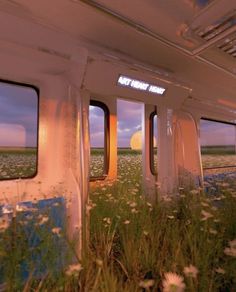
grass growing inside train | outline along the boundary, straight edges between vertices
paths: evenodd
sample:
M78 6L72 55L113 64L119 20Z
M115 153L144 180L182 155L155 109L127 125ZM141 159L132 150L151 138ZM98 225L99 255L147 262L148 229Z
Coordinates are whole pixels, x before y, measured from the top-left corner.
M63 229L53 222L48 210L44 211L37 209L37 202L33 208L32 213L26 218L21 217L23 213L18 212L15 220L8 226L1 221L0 259L1 273L10 291L80 291L175 291L234 291L236 286L236 181L233 175L226 178L208 182L208 187L216 189L216 196L205 195L198 190L181 190L177 200L167 197L153 207L142 195L141 178L141 155L119 155L119 175L117 181L106 184L101 182L91 190L90 199L87 209L90 213L90 240L88 244L88 250L82 259L69 263L73 255L73 243L69 242ZM23 229L29 225L34 229L37 235L38 241L28 249L28 236ZM29 267L30 272L23 284L21 274L22 262L24 267ZM34 271L38 269L37 260L41 265L41 272L34 276ZM63 257L62 250L66 245L68 253Z

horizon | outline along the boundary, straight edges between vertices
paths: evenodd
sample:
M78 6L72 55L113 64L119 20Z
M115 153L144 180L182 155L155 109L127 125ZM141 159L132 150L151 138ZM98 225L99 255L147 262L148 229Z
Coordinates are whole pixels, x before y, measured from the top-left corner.
M38 133L38 98L37 93L34 88L0 82L0 147L37 147ZM136 102L119 99L117 101L117 134L118 148L130 148L130 141L133 134L142 129L142 115L144 103ZM236 137L236 127L226 123L221 123L216 121L200 120L200 142L201 146L231 146L235 145ZM90 130L90 139L92 148L102 148L104 145L104 113L101 108L90 106L89 110ZM154 122L155 137L158 137L157 128L157 122Z

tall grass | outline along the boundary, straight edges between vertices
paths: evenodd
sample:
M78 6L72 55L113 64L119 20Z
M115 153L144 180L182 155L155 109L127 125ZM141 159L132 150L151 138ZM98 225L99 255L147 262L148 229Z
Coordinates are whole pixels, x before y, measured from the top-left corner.
M17 213L17 217L9 224L8 228L2 229L0 235L0 258L1 280L6 283L6 291L102 291L107 292L118 291L182 291L181 286L169 286L168 290L163 282L168 272L172 272L182 278L186 291L235 291L236 283L236 263L235 259L236 247L232 242L236 237L236 185L234 177L226 181L214 181L218 189L214 195L204 194L202 190L180 190L177 198L165 197L154 205L150 204L142 194L140 161L141 157L125 155L119 157L119 175L117 181L100 182L91 189L89 206L90 212L90 238L87 251L83 255L82 259L77 259L74 252L74 243L67 239L65 225L60 226L60 231L53 229L59 226L55 221L51 213L51 206L46 210L36 209L31 214ZM188 274L188 268L194 266L196 273ZM25 272L26 276L22 276L22 268ZM231 245L231 251L227 250Z

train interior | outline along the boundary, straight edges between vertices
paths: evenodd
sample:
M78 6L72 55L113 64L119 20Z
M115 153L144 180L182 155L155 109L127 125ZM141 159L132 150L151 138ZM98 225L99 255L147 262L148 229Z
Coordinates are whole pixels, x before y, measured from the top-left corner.
M127 195L133 216L139 216L138 203L133 201L133 197L144 197L150 210L160 203L186 196L185 191L194 196L204 193L207 198L219 198L226 189L235 199L236 157L236 4L235 0L165 0L157 1L59 0L55 1L1 0L0 5L0 79L0 238L0 246L8 226L16 226L18 214L32 217L36 207L42 210L46 207L51 215L37 215L37 224L42 227L50 216L55 226L54 235L64 228L70 239L75 241L73 259L82 257L92 236L90 231L96 229L97 220L102 220L106 228L111 225L112 209L111 204L124 201ZM229 272L230 280L213 281L222 290L206 290L194 282L188 282L189 291L231 291L236 283L235 277ZM127 145L123 142L124 133L129 131L125 125L124 119L135 121L136 135ZM24 262L21 267L24 283L32 282L32 275ZM131 281L128 267L117 261L126 281ZM100 271L97 279L89 289L96 291L121 291L111 288L98 290ZM175 291L165 289L165 284L150 284L154 291ZM104 212L103 219L96 215L90 215L96 205ZM6 281L4 267L0 264L2 292ZM146 281L158 273L148 274L148 267L140 277ZM35 277L42 280L46 277L41 266ZM124 225L130 226L131 217L126 214L123 219ZM84 279L79 290L66 289L62 291L86 291ZM235 224L231 226L230 241L236 235ZM10 291L15 291L17 281L11 280ZM35 246L40 240L37 234L37 241L31 238L30 245ZM56 259L55 266L64 268L63 262ZM128 291L137 291L134 284ZM99 204L99 198L105 199L105 203ZM102 267L97 259L97 271ZM167 269L163 268L160 278ZM141 285L138 281L145 291L151 291ZM107 211L102 210L107 204Z

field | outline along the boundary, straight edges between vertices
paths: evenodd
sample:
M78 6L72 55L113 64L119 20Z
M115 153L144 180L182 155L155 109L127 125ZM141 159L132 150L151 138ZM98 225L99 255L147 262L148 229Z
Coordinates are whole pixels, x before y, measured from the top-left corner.
M231 146L227 148L220 146L210 146L206 147L202 147L202 162L203 168L213 168L229 166L236 166L236 156L233 151L234 151L233 147ZM103 174L103 170L104 160L103 161L104 150L98 148L96 149L92 149L91 156L90 172L91 176L100 176ZM119 148L118 151L118 159L130 156L139 160L141 159L141 151L135 150L135 151L128 148ZM217 169L213 170L205 171L206 174L210 173L211 174L224 172L224 169ZM157 163L157 155L155 155L154 160L154 165L158 164ZM140 164L139 167L140 169Z
M32 177L36 172L36 165L37 157L36 153L37 153L35 148L18 148L0 147L0 180L5 179L15 178L19 178Z
M7 291L101 291L108 292L119 291L160 291L169 292L194 291L227 292L235 291L236 285L236 174L232 173L226 176L220 176L206 179L205 184L208 194L204 193L202 189L180 189L177 198L166 196L156 204L148 201L143 195L141 181L141 154L126 149L121 151L118 158L118 175L117 180L105 183L101 181L97 182L90 191L90 200L87 206L87 210L90 214L90 238L87 249L81 259L77 259L74 250L76 239L70 241L66 235L66 223L63 219L64 205L71 203L60 199L63 194L58 194L58 200L45 205L40 202L35 202L26 209L19 207L15 218L11 219L12 215L0 213L0 269L1 281L6 283ZM97 164L93 167L99 170L98 163L101 159L101 153L97 151L92 157ZM61 220L54 214L61 214ZM225 155L222 159L229 159Z

